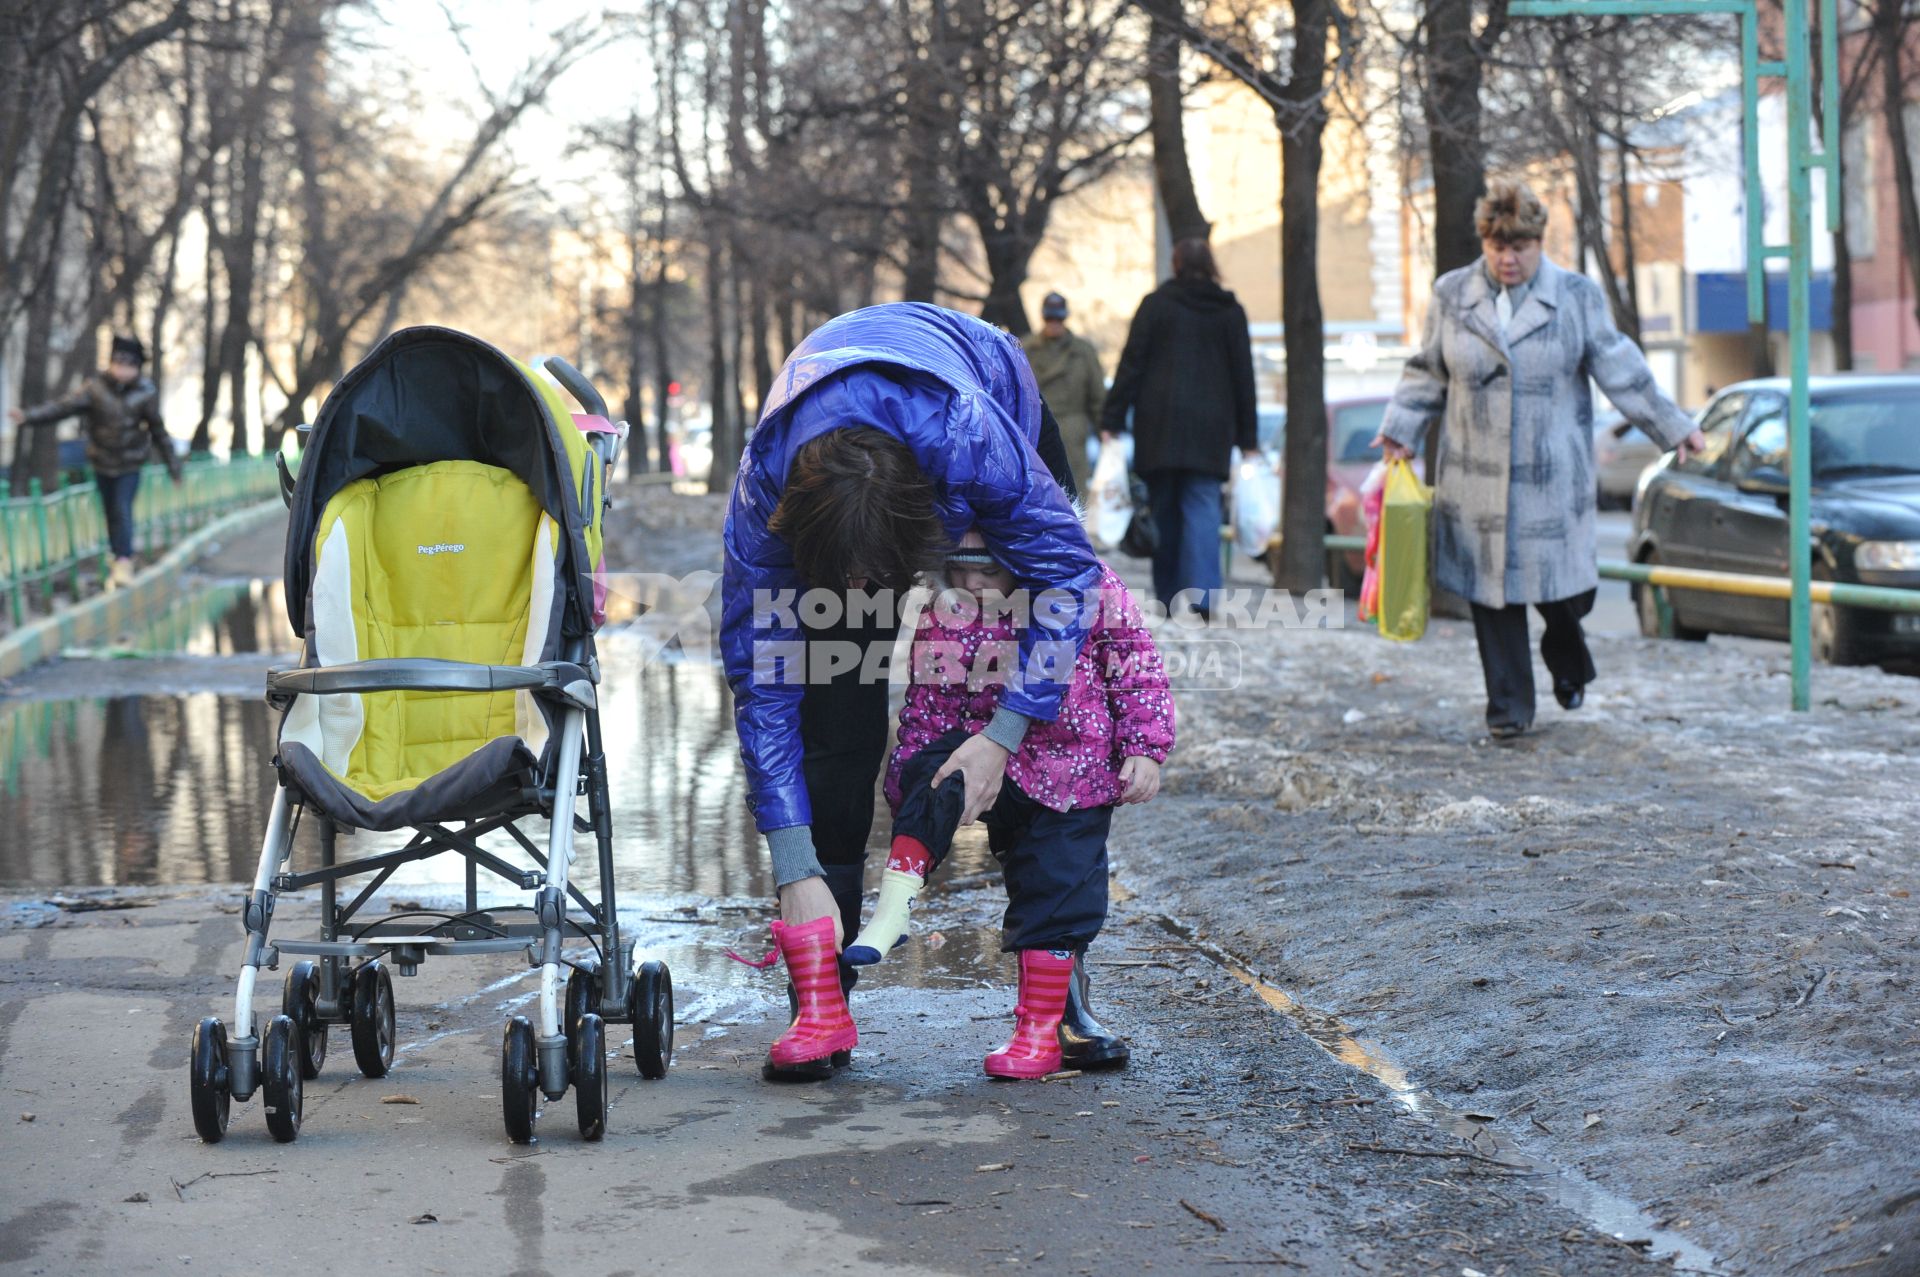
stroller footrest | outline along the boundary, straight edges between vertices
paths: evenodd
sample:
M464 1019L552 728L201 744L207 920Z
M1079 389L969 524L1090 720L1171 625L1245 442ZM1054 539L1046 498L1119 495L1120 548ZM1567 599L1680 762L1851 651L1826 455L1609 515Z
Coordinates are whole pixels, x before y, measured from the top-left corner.
M359 941L330 941L316 940L276 941L273 946L282 953L323 957L375 958L394 948L413 948L427 955L440 956L525 951L531 940L525 936L505 936L470 939L454 939L430 935L383 935Z

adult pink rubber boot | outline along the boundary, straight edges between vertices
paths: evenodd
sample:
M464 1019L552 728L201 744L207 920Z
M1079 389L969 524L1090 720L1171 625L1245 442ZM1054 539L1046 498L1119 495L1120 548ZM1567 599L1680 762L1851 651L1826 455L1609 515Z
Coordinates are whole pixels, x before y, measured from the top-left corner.
M773 937L785 963L797 996L797 1013L790 1027L773 1043L768 1060L777 1069L830 1058L835 1052L851 1050L857 1043L857 1032L842 990L834 941L834 920L831 916L792 926L775 920L771 925Z
M1037 1079L1060 1070L1062 1057L1059 1030L1073 974L1073 955L1068 951L1022 950L1019 954L1019 997L1014 1034L1005 1045L985 1057L984 1068L988 1076L1017 1079Z

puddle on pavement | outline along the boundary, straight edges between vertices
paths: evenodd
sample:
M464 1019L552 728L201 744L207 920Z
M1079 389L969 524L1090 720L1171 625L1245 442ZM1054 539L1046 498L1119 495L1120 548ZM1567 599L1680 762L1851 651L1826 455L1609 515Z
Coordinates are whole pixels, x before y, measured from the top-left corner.
M1490 1121L1452 1109L1412 1083L1404 1069L1377 1045L1358 1038L1336 1016L1313 1009L1262 977L1234 954L1196 935L1187 925L1161 914L1156 919L1160 926L1230 973L1270 1009L1283 1016L1327 1054L1385 1086L1406 1114L1441 1128L1466 1143L1468 1151L1515 1173L1529 1176L1529 1182L1561 1206L1617 1239L1644 1245L1647 1256L1669 1262L1678 1272L1721 1273L1711 1254L1683 1236L1658 1226L1644 1211L1577 1172L1526 1152L1517 1141L1493 1128Z

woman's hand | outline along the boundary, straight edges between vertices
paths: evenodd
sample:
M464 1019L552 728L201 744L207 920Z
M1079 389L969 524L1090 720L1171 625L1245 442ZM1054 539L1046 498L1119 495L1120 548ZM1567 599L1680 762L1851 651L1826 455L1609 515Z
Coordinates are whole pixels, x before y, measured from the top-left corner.
M936 790L955 770L963 774L965 790L960 825L971 825L981 813L991 808L1001 787L1009 754L1003 747L982 735L975 735L956 749L933 777L931 784Z
M1158 762L1143 756L1130 756L1124 760L1119 775L1124 788L1119 804L1136 804L1150 802L1159 792L1161 768Z
M1413 456L1413 450L1382 434L1376 436L1372 441L1372 445L1381 448L1384 459L1388 461L1403 460L1411 460Z
M781 921L788 926L800 925L814 921L822 917L831 917L833 921L836 953L844 946L843 925L839 909L822 877L816 875L795 881L777 889Z
M1675 447L1675 464L1683 464L1692 456L1704 453L1707 445L1704 433L1696 428Z
M23 423L25 419L25 411L17 406L9 410L8 415L10 422L17 426Z

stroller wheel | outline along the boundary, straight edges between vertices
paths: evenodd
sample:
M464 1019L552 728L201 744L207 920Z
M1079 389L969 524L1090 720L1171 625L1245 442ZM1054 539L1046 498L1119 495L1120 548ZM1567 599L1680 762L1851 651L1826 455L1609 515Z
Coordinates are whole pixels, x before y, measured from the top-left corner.
M573 1045L577 1053L572 1069L580 1131L583 1138L591 1142L600 1140L605 1133L609 1109L604 1022L597 1013L589 1012L581 1018Z
M228 1058L224 1025L218 1018L207 1017L197 1025L192 1036L190 1056L190 1088L192 1117L197 1134L207 1143L217 1143L223 1138L228 1125L231 1099L228 1072Z
M391 1067L394 1053L395 1013L391 979L383 965L377 960L368 960L357 969L354 976L350 1033L357 1064L364 1076L371 1078L383 1078Z
M302 1119L303 1091L301 1058L304 1054L300 1028L288 1015L275 1016L262 1043L262 1077L263 1103L269 1132L278 1143L293 1142L298 1136Z
M655 1080L665 1077L671 1060L674 1026L673 993L670 973L664 962L650 961L643 964L630 989L634 1052L637 1067L644 1078Z
M570 970L566 987L564 1028L568 1041L569 1066L577 1067L580 1055L579 1046L580 1021L589 1013L598 1014L601 1007L601 989L597 964L588 960Z
M525 1144L533 1140L538 1111L538 1071L533 1029L525 1016L514 1016L508 1021L503 1039L501 1093L504 1119L508 1136L514 1143Z
M284 984L282 1012L291 1019L300 1030L303 1047L298 1055L302 1079L311 1080L319 1077L327 1052L327 1027L316 1012L321 983L317 965L310 961L301 961L291 969Z

